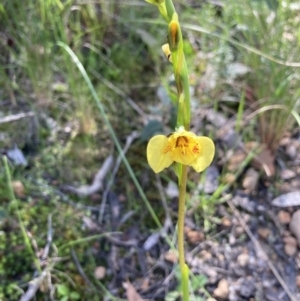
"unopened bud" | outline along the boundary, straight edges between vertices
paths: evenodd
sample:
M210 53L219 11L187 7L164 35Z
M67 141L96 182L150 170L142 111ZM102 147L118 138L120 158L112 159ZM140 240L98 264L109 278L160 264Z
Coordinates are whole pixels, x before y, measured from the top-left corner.
M171 64L172 62L172 54L170 50L169 44L164 44L162 47L162 49L166 57L169 61Z
M171 51L175 51L177 49L180 39L180 29L178 21L178 16L175 12L173 15L172 21L169 24L168 34L168 38L169 44Z

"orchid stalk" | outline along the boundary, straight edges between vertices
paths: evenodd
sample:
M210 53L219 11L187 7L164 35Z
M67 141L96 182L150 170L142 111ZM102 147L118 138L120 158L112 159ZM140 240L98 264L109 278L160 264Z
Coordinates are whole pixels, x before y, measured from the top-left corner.
M148 163L155 173L159 173L166 168L174 164L176 174L178 178L179 185L178 230L178 238L177 242L179 258L179 264L181 272L182 292L183 301L189 301L189 269L185 262L184 243L184 222L185 212L186 190L188 166L193 167L196 172L200 172L207 168L211 163L213 159L215 151L215 147L213 142L209 137L198 136L194 133L190 131L191 112L190 111L190 95L188 70L183 49L183 40L178 15L175 10L172 0L145 0L148 2L157 6L160 12L168 24L168 43L162 46L163 51L168 59L172 64L176 85L178 97L178 106L177 127L174 133L167 136L161 135L157 135L151 138L147 147L147 155Z

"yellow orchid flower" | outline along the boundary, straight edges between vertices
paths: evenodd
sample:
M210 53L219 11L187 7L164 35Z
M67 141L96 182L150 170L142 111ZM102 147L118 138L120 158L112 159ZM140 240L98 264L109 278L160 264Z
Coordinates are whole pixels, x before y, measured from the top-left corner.
M151 138L147 147L147 157L150 167L157 173L170 166L174 161L186 165L191 166L198 172L200 172L207 168L211 163L213 159L215 151L215 147L213 142L209 137L198 136L194 133L190 131L186 131L182 126L177 131L168 136L161 135L157 135Z

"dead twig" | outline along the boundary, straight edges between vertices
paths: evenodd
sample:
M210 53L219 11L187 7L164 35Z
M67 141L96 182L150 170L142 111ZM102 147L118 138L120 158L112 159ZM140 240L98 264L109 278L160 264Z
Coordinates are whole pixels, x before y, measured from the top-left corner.
M48 275L49 270L44 270L39 277L31 281L31 283L25 294L21 297L19 301L28 301L32 299L35 295L37 291L40 287L44 280Z
M29 112L25 113L21 113L13 115L11 115L3 117L0 118L0 124L16 121L23 118L35 116L35 113L33 112Z
M46 259L49 253L52 242L53 229L52 228L52 214L49 214L48 217L48 226L47 239L47 243L44 249L43 253L41 257L41 261L47 260Z
M78 188L66 185L65 188L71 192L75 193L81 196L88 196L102 189L103 187L103 183L104 179L109 171L113 162L113 156L111 155L107 157L102 166L95 176L93 182L90 186L86 185L84 185Z
M49 271L52 267L46 267L46 268L41 274L38 278L32 280L27 290L23 296L21 297L20 301L28 301L32 299L35 295L37 291L40 287L46 278L47 277L49 277ZM48 226L47 239L47 243L44 249L43 253L41 257L41 261L45 261L49 253L50 247L51 247L53 231L52 230L52 216L50 213L48 216ZM31 241L35 241L32 236L31 237ZM48 286L51 286L51 280L48 281L50 285ZM35 248L36 249L36 253L38 253L37 250L37 244Z

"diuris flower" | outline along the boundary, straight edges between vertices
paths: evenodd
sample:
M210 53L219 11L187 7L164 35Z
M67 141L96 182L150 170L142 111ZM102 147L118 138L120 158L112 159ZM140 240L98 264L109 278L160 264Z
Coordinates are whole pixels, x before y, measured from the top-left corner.
M213 159L215 151L215 147L213 142L209 137L198 136L190 131L186 131L182 126L179 130L168 136L161 135L157 135L150 139L147 148L147 157L150 167L157 173L170 166L173 162L177 162L186 165L192 166L197 172L201 172L210 165Z

